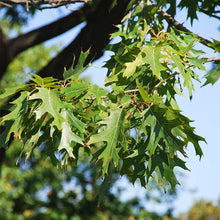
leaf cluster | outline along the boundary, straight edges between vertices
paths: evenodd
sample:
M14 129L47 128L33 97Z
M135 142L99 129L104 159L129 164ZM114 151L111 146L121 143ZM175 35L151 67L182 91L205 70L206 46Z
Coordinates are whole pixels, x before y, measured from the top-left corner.
M52 78L42 78L36 75L31 79L31 83L6 90L0 97L3 101L18 93L4 110L9 111L1 118L0 122L4 129L0 136L0 143L3 143L3 147L7 147L11 136L23 140L23 151L28 159L34 148L39 147L44 143L47 147L46 153L54 163L64 166L77 163L82 151L88 155L88 161L97 164L101 176L105 178L104 182L111 179L112 171L116 168L121 175L127 175L132 183L139 180L144 188L154 175L159 185L166 190L166 185L170 184L173 190L178 182L173 169L177 167L187 170L185 165L186 149L190 142L201 159L202 151L199 142L206 140L195 133L195 128L190 125L192 121L182 114L178 107L176 100L176 95L183 95L183 89L186 88L191 99L193 89L193 80L200 80L196 73L197 69L205 70L204 61L198 57L202 52L194 49L194 44L197 40L196 36L171 29L167 32L163 31L163 24L152 5L147 4L137 4L124 19L122 24L118 26L119 31L111 35L112 38L117 38L119 42L108 46L106 50L112 50L114 54L105 66L108 70L105 82L108 90L89 83L80 79L80 75L88 65L84 64L89 51L82 52L75 67L64 71L64 80L58 81Z
M198 15L197 17L198 12L202 12L210 16L211 16L217 12L219 5L219 1L217 0L211 0L213 1L207 0L193 0L195 1L185 0L178 1L176 0L168 0L164 1L158 0L160 1L157 1L159 6L160 5L163 6L165 9L167 6L167 2L169 5L169 7L167 11L170 15L174 17L176 15L177 11L178 8L182 10L183 8L186 9L187 13L187 18L189 18L192 24L195 19L198 19Z

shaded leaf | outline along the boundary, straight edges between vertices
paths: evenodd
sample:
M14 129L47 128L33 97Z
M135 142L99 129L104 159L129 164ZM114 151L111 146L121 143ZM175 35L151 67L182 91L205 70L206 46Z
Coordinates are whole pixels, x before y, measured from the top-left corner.
M152 156L155 152L156 148L157 148L160 141L162 141L165 143L169 150L170 156L174 156L177 150L181 152L182 153L184 153L183 149L184 143L173 135L172 133L172 129L182 124L181 123L180 121L175 119L171 120L168 120L165 116L165 110L156 106L152 106L151 108L145 110L142 114L143 119L142 124L140 128L141 129L145 130L149 125L150 129L150 133L148 138L147 151L148 151L150 156Z
M70 111L66 110L63 110L61 114L67 121L62 123L62 133L60 143L58 149L58 151L65 149L68 154L68 157L74 158L75 160L75 156L73 154L73 147L74 147L73 143L78 143L82 145L83 145L82 138L72 131L71 126L71 125L76 123L75 127L79 127L81 131L82 125L83 123L78 120L72 115ZM72 117L74 117L73 121L72 118Z
M84 65L84 64L86 60L89 53L89 50L88 50L84 52L81 52L78 60L76 65L75 66L74 68L75 57L73 61L73 66L71 66L67 71L65 68L63 75L64 79L70 78L73 79L78 79L80 75L89 65L90 64Z
M72 81L70 85L71 86L61 88L60 90L62 94L66 96L68 102L69 101L72 99L75 99L80 97L84 95L88 91L89 87L88 83L84 82L78 82Z
M181 0L181 1L178 6L179 7L182 9L185 7L187 10L187 17L191 19L191 25L194 19L198 19L197 14L198 1L185 0Z
M42 100L42 102L36 110L35 109L36 119L37 119L41 118L45 113L49 113L53 118L54 119L52 123L51 122L51 126L55 126L59 129L63 128L62 127L62 123L66 121L63 117L60 112L61 110L62 109L67 107L67 103L66 105L65 102L62 102L54 90L52 90L45 88L38 88L38 92L36 93L35 93L29 97L30 100L34 100L38 99Z
M14 105L8 110L12 111L8 114L2 117L1 120L0 119L2 125L6 127L6 131L8 132L6 140L5 139L6 143L7 143L11 134L13 133L15 137L19 137L20 138L22 130L24 129L22 126L22 122L27 110L27 104L28 92L24 91L23 91L19 97L11 103ZM8 122L9 123L4 123L7 121L12 121L12 123ZM4 133L0 135L5 135L5 133Z
M11 96L20 91L25 89L25 88L29 86L26 84L24 85L19 85L17 86L4 89L3 93L1 94L0 95L0 99L3 99L7 97Z
M99 123L102 125L106 125L106 128L98 134L92 135L88 143L88 145L89 145L100 142L107 142L107 143L102 152L99 156L100 159L103 159L103 175L107 172L110 160L114 160L113 161L116 166L118 164L119 156L116 148L117 148L118 144L121 139L124 114L123 109L117 108L110 110L110 116L106 118L102 121Z

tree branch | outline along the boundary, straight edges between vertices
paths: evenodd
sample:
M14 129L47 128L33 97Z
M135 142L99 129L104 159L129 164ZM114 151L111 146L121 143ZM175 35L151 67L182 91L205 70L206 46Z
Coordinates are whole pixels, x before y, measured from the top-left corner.
M200 57L200 59L206 59L208 63L209 62L218 61L216 62L220 61L220 57Z
M93 10L90 6L87 5L63 18L60 19L50 24L46 25L42 27L29 32L25 34L19 35L18 37L5 41L4 40L4 45L1 46L0 49L1 58L0 63L0 79L1 79L8 65L18 54L27 49L48 40L53 38L69 30L79 24L83 21L87 19L85 18L91 14ZM0 37L0 43L1 41L1 35Z
M10 52L10 59L12 59L19 53L29 48L41 43L45 41L53 38L69 30L79 24L83 21L85 20L85 16L82 10L78 10L65 17L58 20L52 23L27 33L19 36L13 39L9 40L8 44Z
M110 34L117 30L115 25L121 22L121 20L124 16L126 12L126 8L130 0L120 0L114 8L109 11L109 8L112 3L112 0L102 0L99 4L94 12L89 16L87 25L84 27L74 41L73 41L62 51L55 58L49 62L47 66L40 70L38 74L43 77L47 77L52 76L58 79L62 79L62 75L65 66L68 70L72 64L73 59L73 55L76 63L81 52L90 49L89 55L85 64L93 60L99 58L103 54L103 50L110 40Z
M185 32L192 33L194 33L188 29L182 25L182 24L177 21L171 16L167 13L165 12L161 9L160 9L156 11L158 12L157 13L164 17L164 18L169 24L173 26L177 29ZM201 43L209 47L215 49L212 47L208 45L213 43L212 42L198 35L197 35Z
M43 10L41 9L52 8L56 8L65 5L67 5L75 3L87 3L92 0L42 0L38 1L30 0L0 0L0 4L4 5L8 7L13 7L14 4L21 5L27 5L27 11L30 5L38 9ZM51 6L47 6L41 7L41 5L45 5L46 4Z
M166 82L173 77L178 74L180 73L177 71L175 72L167 77L167 78L161 81L156 85L155 85L153 89L155 90L156 89L161 85Z
M7 40L6 35L5 37L1 29L0 30L0 59L1 57L0 61L0 79L2 75L1 74L2 73L4 73L8 65L7 60Z
M220 16L215 15L211 13L211 14L207 11L201 8L198 9L205 14L215 18L220 19Z

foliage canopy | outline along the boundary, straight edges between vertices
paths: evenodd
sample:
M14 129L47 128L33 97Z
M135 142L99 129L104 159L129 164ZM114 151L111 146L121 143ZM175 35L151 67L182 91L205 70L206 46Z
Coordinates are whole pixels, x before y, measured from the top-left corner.
M177 167L187 170L184 160L187 156L185 150L191 142L199 158L203 155L200 145L201 141L205 142L204 138L195 133L195 128L190 125L192 121L182 114L176 101L177 95L183 95L184 91L191 99L194 91L193 80L200 82L200 78L197 73L198 69L205 72L204 62L216 61L216 68L205 76L207 80L204 84L215 83L219 77L219 59L203 57L203 52L195 49L194 45L198 41L212 48L217 52L220 52L219 41L210 42L186 30L171 17L162 11L170 2L169 12L174 15L174 1L129 1L127 13L121 24L117 24L117 31L111 34L111 39L116 39L117 43L110 44L105 48L115 54L106 62L105 66L108 70L105 81L106 89L89 83L80 78L81 73L90 65L89 58L92 49L82 50L78 58L74 62L71 68L65 70L61 78L57 79L52 75L46 78L33 73L29 83L6 89L0 96L2 103L2 108L7 111L0 120L3 130L0 136L1 147L7 148L12 137L21 140L23 144L22 151L28 159L35 148L46 144L46 149L43 153L49 156L55 165L67 166L69 164L77 163L82 154L86 155L90 163L96 163L100 175L106 181L110 181L114 169L122 175L127 175L133 184L140 179L141 185L145 187L151 177L155 175L159 186L165 189L169 183L173 190L178 182L173 169ZM192 21L196 18L196 11L203 7L207 8L207 13L211 14L218 3L214 1L212 5L205 1L197 1L191 8L190 1L180 1L179 8L187 7L188 15ZM110 10L114 10L117 4L111 4ZM168 21L168 25L163 23L164 19Z

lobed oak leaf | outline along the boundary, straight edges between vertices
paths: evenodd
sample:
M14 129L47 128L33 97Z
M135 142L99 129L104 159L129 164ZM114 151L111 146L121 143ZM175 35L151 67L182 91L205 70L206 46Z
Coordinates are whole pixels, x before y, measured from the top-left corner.
M62 123L66 121L60 112L61 110L67 107L68 107L67 103L61 101L57 94L54 90L52 90L45 88L38 88L38 92L30 96L29 99L32 100L40 99L42 102L35 111L34 111L36 115L36 119L38 119L42 117L45 113L49 113L53 118L54 119L52 123L51 122L51 126L56 126L59 130L62 129Z
M109 166L109 164L112 159L115 165L119 164L118 163L119 157L117 150L117 146L120 140L121 140L122 132L122 128L124 116L124 112L123 109L119 108L115 108L110 110L110 116L106 118L98 124L105 125L106 127L104 130L99 133L92 136L91 137L88 143L90 145L96 143L102 142L106 142L106 146L102 147L102 151L100 151L100 153L98 157L99 158L103 160L103 175L108 172L107 171Z

